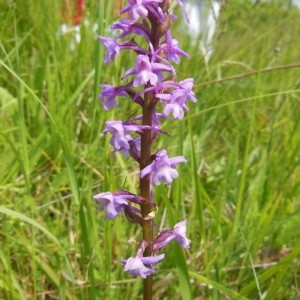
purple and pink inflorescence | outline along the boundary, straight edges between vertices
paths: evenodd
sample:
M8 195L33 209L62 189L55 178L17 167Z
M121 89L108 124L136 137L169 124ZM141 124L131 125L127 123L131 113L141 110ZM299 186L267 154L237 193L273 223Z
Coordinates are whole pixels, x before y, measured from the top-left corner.
M128 0L128 4L121 10L121 14L126 13L130 19L122 18L110 27L114 31L118 32L115 38L97 36L107 52L103 63L107 64L114 60L123 50L132 51L136 54L136 59L133 67L123 73L121 80L127 80L124 85L116 86L105 84L101 85L102 91L99 96L105 110L118 107L118 98L126 97L135 104L143 108L145 101L145 93L151 93L152 97L153 112L151 125L142 125L142 114L126 121L116 120L107 121L103 132L111 134L110 144L113 148L113 152L120 152L125 156L129 155L140 165L141 137L147 132L151 131L151 142L160 134L169 134L161 130L160 120L167 118L182 119L188 110L187 101L197 102L193 90L193 78L188 78L181 81L176 81L176 73L170 61L180 64L180 56L188 58L190 56L178 47L178 42L171 34L170 29L172 22L177 18L170 10L171 0ZM155 255L171 241L175 240L184 248L189 248L189 241L186 236L186 227L187 219L176 224L173 228L161 229L151 243L152 252L150 256L144 256L145 249L149 246L149 242L142 240L134 257L120 260L125 266L124 271L144 278L155 272L153 265L164 258L164 254ZM100 209L106 209L106 218L113 220L122 212L130 222L142 225L143 218L139 207L146 201L155 207L156 203L152 200L153 194L147 199L124 190L113 192L103 192L92 197L100 203ZM182 156L173 157L169 158L166 150L162 149L151 155L152 162L140 170L140 179L149 176L151 185L158 185L162 183L170 185L178 175L178 163L186 163L186 159ZM188 21L187 16L180 0L176 1ZM142 44L148 47L139 45L136 41L142 39L146 40ZM154 223L154 228L159 228ZM134 36L140 36L136 40Z

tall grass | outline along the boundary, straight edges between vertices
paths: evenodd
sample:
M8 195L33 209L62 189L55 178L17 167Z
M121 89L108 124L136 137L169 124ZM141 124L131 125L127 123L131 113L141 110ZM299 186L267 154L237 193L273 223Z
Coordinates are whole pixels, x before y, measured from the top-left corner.
M155 299L296 299L300 296L299 285L299 258L300 254L299 231L300 180L299 175L300 131L299 74L299 11L287 8L275 1L253 5L248 1L229 1L221 12L211 60L207 64L198 48L196 39L186 36L180 25L177 30L176 38L182 38L181 45L192 56L191 60L185 60L178 70L179 77L194 76L198 103L190 106L190 112L186 120L178 122L166 121L164 129L172 135L159 140L157 147L167 146L174 155L184 154L190 162L181 168L181 175L170 189L159 187L154 194L161 210L158 222L166 227L172 225L184 217L188 217L188 235L191 240L191 250L183 252L174 245L167 246L166 258L159 266L155 281ZM104 34L114 19L112 1L87 1L86 17L90 25L81 27L81 42L71 51L72 34L59 35L60 17L60 2L33 0L25 3L6 1L0 3L0 131L0 196L1 240L0 261L0 299L137 299L141 293L142 281L125 274L119 260L131 255L137 246L132 241L140 239L139 229L120 218L113 223L104 221L91 196L100 191L116 190L125 187L134 192L137 187L137 168L119 155L112 158L108 138L102 135L104 121L115 117L104 112L97 98L99 83L117 82L124 70L131 65L130 58L119 57L111 66L103 68L103 54L91 25L98 22L98 34ZM119 117L137 113L128 102L120 100ZM236 80L229 77L241 74ZM259 72L267 67L271 71ZM284 68L293 63L295 67Z

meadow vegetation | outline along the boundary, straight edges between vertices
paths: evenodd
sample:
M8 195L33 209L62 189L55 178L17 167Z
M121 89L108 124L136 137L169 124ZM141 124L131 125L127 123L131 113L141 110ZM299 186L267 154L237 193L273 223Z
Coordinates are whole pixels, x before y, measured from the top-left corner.
M161 210L158 222L168 227L187 217L191 249L183 251L173 243L167 247L165 260L156 266L158 272L155 276L154 299L300 299L300 140L299 136L300 128L300 11L280 1L253 4L249 1L231 0L221 11L214 40L214 51L210 60L206 62L198 46L199 38L186 36L185 24L179 24L174 33L182 48L191 55L191 60L183 59L177 70L179 78L194 77L198 103L189 105L190 111L186 118L178 122L166 121L164 128L172 137L162 137L155 146L159 149L166 145L171 156L184 155L189 162L180 168L179 176L170 189L162 185L156 189L155 198ZM59 35L61 2L57 1L5 1L0 3L0 214L0 299L139 299L143 280L125 274L119 260L133 255L141 233L137 225L130 225L121 217L112 222L106 221L91 196L97 193L125 188L133 192L138 188L137 165L119 155L112 157L108 137L102 134L105 121L115 118L122 119L139 112L127 100L119 99L120 110L105 113L98 97L100 83L118 84L121 74L134 64L130 57L119 56L109 67L103 67L104 52L92 29L94 23L98 24L98 35L108 35L108 27L118 16L113 14L113 1L86 1L85 19L90 23L81 27L81 42L72 49L69 45L74 42L73 33Z

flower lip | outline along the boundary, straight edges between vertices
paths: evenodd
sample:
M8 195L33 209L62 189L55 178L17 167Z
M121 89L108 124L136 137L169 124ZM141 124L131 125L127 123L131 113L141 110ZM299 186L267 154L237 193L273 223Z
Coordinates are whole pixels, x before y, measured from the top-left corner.
M158 82L161 75L161 72L173 72L172 68L164 64L158 63L154 63L150 62L149 56L140 54L141 55L138 55L136 59L136 63L135 67L132 68L125 72L121 78L122 79L130 75L132 75L136 74L136 76L133 82L133 86L136 87L140 86L142 84L147 84L149 81L151 85L156 85Z
M116 55L119 55L120 51L120 47L118 43L114 38L104 37L103 37L99 35L96 37L98 37L103 45L106 49L107 51L104 62L106 66L110 61L113 61Z
M152 174L153 174L153 180L155 185L158 185L162 183L160 182L165 182L167 184L171 184L173 180L174 179L178 177L177 164L183 162L187 162L185 158L183 156L179 156L171 158L168 157L167 152L167 151L163 149L156 153L155 157L152 163L144 168L141 172L141 178L142 178L147 175Z
M124 209L124 205L128 205L128 200L119 196L117 196L109 192L105 192L103 193L97 194L92 197L99 202L100 202L100 209L103 210L106 206L106 218L111 219L111 220L116 218L121 211L122 213Z
M157 256L150 256L144 257L143 255L144 251L149 244L145 241L143 239L139 245L136 255L133 257L128 258L127 260L121 259L122 264L125 265L124 270L124 271L129 273L129 274L142 277L144 279L149 275L155 273L155 268L154 270L153 264L154 264L164 259L165 255L166 254L161 254Z

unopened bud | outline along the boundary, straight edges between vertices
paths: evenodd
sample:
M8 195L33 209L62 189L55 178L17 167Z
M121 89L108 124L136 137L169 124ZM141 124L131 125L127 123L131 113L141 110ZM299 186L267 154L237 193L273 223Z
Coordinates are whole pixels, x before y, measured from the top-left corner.
M160 5L161 8L163 12L169 11L167 10L170 8L172 0L164 0Z
M165 19L160 25L158 28L157 33L157 37L159 38L165 34L167 30L171 27L172 22L171 15L168 13Z

